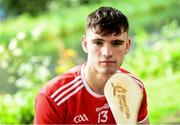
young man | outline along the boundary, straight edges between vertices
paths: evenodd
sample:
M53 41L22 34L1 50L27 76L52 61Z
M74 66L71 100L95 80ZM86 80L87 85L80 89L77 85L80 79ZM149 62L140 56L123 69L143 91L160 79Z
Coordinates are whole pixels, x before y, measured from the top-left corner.
M88 16L87 22L86 35L83 36L82 40L82 44L83 50L88 54L87 63L79 65L62 75L55 78L45 85L45 86L36 97L35 108L35 115L34 122L35 124L39 123L42 124L46 123L51 124L103 124L116 124L113 116L106 99L104 95L104 87L106 82L114 73L118 72L122 72L132 77L142 88L143 94L143 98L140 109L138 115L138 123L149 123L148 121L146 93L144 87L139 79L135 77L129 72L119 67L122 63L125 55L128 53L131 43L130 39L128 37L128 21L125 15L118 10L114 8L110 7L101 7L93 12Z

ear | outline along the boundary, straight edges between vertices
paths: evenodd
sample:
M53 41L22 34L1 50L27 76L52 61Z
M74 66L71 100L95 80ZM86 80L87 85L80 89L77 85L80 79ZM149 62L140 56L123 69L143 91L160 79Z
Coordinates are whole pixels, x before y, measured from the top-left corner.
M83 35L82 40L82 47L85 53L88 53L87 48L87 40L85 35Z
M131 44L132 42L130 38L129 37L126 43L126 50L125 54L127 54L128 53L131 46Z

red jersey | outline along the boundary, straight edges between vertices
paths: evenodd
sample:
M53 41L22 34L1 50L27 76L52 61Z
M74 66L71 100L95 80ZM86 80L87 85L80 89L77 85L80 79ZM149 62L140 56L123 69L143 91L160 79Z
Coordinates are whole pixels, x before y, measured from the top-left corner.
M75 123L84 124L116 124L116 123L109 106L106 99L104 95L101 95L97 94L91 90L86 81L84 75L84 69L85 65L84 64L76 67L71 70L63 75L57 77L47 83L44 87L38 94L36 98L35 105L35 111L34 124L42 124L46 123L51 124L77 124ZM147 117L147 105L146 94L145 89L141 81L135 77L127 71L121 68L116 72L122 72L127 74L137 81L137 84L142 88L143 94L143 98L139 112L138 117L138 122L143 122Z

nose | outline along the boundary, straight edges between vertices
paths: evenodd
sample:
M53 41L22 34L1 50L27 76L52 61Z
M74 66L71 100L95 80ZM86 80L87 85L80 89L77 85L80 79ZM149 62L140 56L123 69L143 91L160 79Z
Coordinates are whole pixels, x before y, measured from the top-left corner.
M104 46L102 49L102 55L106 58L108 59L112 57L113 53L112 55L112 48L111 47L107 45L108 46Z

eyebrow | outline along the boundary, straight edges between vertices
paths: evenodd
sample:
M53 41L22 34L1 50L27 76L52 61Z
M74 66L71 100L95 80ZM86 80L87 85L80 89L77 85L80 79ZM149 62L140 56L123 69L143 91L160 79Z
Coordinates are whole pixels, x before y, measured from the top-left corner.
M120 39L115 39L117 40L113 40L109 42L120 42L122 43L126 42ZM104 41L106 40L99 38L95 38L97 39L92 39L93 42L98 41Z
M104 41L106 40L99 38L95 38L97 39L92 39L93 43L95 41Z
M118 39L117 40L113 40L110 42L119 42L124 43L125 41Z

